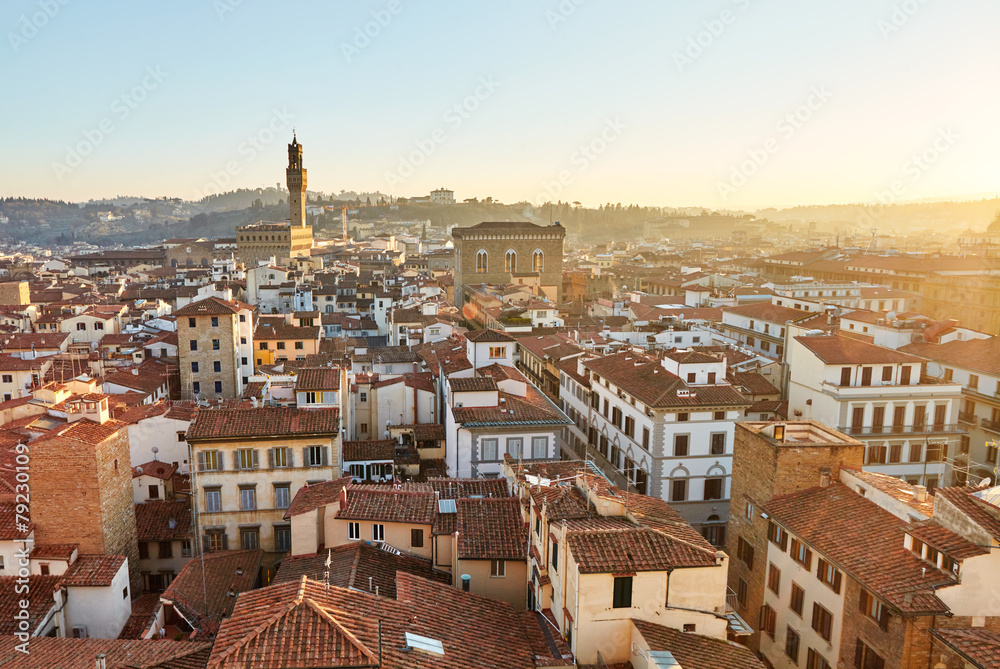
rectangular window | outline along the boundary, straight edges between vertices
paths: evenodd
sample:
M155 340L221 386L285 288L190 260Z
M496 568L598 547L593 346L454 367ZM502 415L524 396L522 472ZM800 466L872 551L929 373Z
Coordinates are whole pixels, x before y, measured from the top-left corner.
M812 556L812 551L806 546L796 539L792 539L791 544L791 556L795 561L799 563L807 570L811 570Z
M892 381L892 366L882 366L881 379L883 383L890 382Z
M832 669L831 666L816 650L809 648L807 652L807 660L806 669Z
M863 589L860 594L860 611L878 623L884 631L888 631L888 627L890 614L887 606Z
M507 452L512 458L517 459L522 458L522 446L523 442L522 438L507 438Z
M217 393L222 393L223 391L223 382L221 381L215 381L214 384L214 391Z
M551 541L551 548L550 552L551 556L551 565L553 569L558 569L558 545L555 541Z
M797 584L793 582L791 585L790 608L792 611L801 617L803 612L804 604L804 590Z
M285 342L281 341L280 341L276 343L276 349L279 350L285 350Z
M482 444L482 461L494 461L498 460L498 439L494 438L483 439Z
M720 455L725 454L726 444L726 433L713 433L711 436L710 454L715 455Z
M671 501L678 502L687 501L687 479L675 479L671 481Z
M850 386L851 376L851 367L842 367L841 370L840 386Z
M747 603L748 591L748 583L743 579L738 577L737 589L736 594L738 603L741 607L745 607Z
M147 542L138 542L139 555L139 559L149 559L149 548Z
M544 459L548 457L548 438L543 436L544 437L532 437L532 459Z
M634 418L630 417L625 417L624 422L624 432L628 437L633 438L635 431L635 422Z
M273 527L275 547L275 550L279 552L286 552L290 550L291 546L291 530L290 526L282 525Z
M753 546L742 537L739 537L737 554L738 558L745 563L748 568L752 569L755 555L755 550Z
M326 459L326 449L322 446L308 446L306 449L306 453L308 465L312 467L316 467L325 465Z
M814 602L811 627L825 640L830 641L832 633L833 621L833 616L828 610Z
M783 553L787 550L788 542L788 535L785 530L772 521L769 521L768 536L770 541L780 548Z
M785 647L785 653L794 663L798 663L800 635L794 629L788 626L787 631Z
M224 532L211 532L205 536L207 536L207 548L209 552L214 552L228 550L228 535Z
M866 644L859 638L856 645L855 660L854 665L856 669L884 669L885 665L884 659L875 653L873 649Z
M775 638L776 616L775 610L765 603L762 607L761 612L760 628L764 632L773 640Z
M835 593L839 594L842 580L841 572L821 557L818 561L817 577L825 584L832 589Z
M489 355L490 359L501 359L506 357L506 346L490 346L489 349Z
M198 349L198 341L193 339L189 341L189 349L192 351L197 351Z
M191 329L196 327L196 319L192 317L188 317L188 325Z
M632 605L632 593L633 577L629 576L624 576L620 577L614 577L613 608L630 608Z
M705 479L704 490L704 500L718 500L723 498L724 479L720 477L710 478Z
M242 448L236 450L236 469L240 469L244 470L249 469L255 469L259 467L258 458L256 449Z
M244 550L257 550L260 546L260 536L259 529L255 528L242 528L240 532L241 548Z
M221 503L221 489L205 489L205 496L206 512L219 512L222 510Z
M213 371L217 373L221 372L222 371L221 366L221 361L214 361L213 364Z
M241 487L240 490L241 510L246 511L256 510L257 507L256 502L256 491L254 487Z
M384 530L385 529L383 524L372 524L372 540L378 542L384 542Z
M907 365L901 367L901 374L900 385L910 385L911 381L911 373L912 367Z
M300 341L295 341L294 346L295 350L303 350L304 348L304 342Z
M689 439L689 435L683 434L679 434L674 436L674 457L684 457L688 455Z
M148 497L151 499L155 499L159 497L159 486L155 484L148 486Z
M411 529L411 537L410 541L411 547L422 548L424 544L424 533L422 529L413 528L415 529Z
M689 419L689 413L685 412L682 412L677 414L677 421L680 422L687 422Z
M780 588L781 571L773 563L769 563L768 574L768 588L776 594L779 594Z
M194 373L198 373L199 371L199 363L196 361L192 361L191 364L191 372Z
M863 386L871 386L872 378L872 367L862 367L862 377L860 385Z
M221 346L220 344L220 340L216 339L212 339L212 346L213 350L220 350Z
M286 509L289 507L290 499L290 486L286 484L278 485L274 485L275 504L275 508L280 509Z
M272 468L284 468L289 467L290 453L290 449L281 447L269 450Z
M219 321L218 317L214 316L212 317L211 318L211 326L214 327L218 327L219 323Z
M649 428L643 427L642 445L644 449L648 450L650 445L650 433Z
M349 540L360 540L360 522L348 522L348 528Z
M163 558L170 558L173 556L172 543L171 541L160 541L158 548L158 557L162 559Z
M505 573L505 560L491 560L491 577L496 578L504 578L506 574Z

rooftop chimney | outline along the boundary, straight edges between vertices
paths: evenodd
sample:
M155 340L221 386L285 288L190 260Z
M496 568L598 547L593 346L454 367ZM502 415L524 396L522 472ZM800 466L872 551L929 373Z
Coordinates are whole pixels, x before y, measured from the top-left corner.
M831 483L831 471L829 467L820 468L820 487L828 487Z
M927 488L922 485L914 485L914 497L917 502L925 502L927 497Z

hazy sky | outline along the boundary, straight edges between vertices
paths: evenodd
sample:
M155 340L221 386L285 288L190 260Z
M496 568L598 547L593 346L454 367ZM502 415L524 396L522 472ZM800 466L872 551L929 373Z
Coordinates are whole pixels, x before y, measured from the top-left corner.
M75 199L121 195L198 197L213 190L283 184L287 145L294 124L304 148L310 189L379 191L406 196L450 186L458 198L491 196L504 202L556 200L735 207L914 199L1000 192L1000 136L996 122L1000 101L1000 4L993 0L848 0L818 3L799 0L627 1L587 0L425 1L103 0L4 0L0 7L0 76L4 93L0 109L0 195Z

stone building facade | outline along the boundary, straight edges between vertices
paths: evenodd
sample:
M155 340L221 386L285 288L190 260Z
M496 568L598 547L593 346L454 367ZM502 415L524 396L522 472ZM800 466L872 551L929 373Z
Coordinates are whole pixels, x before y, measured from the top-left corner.
M182 399L240 398L253 372L253 356L254 308L247 304L212 297L188 305L174 312L177 319L178 351Z
M31 303L30 296L29 285L27 281L0 282L0 305L8 305L23 306Z
M507 221L503 222L483 222L469 228L453 228L452 233L455 245L455 298L457 306L462 307L466 301L465 287L486 283L513 283L515 275L538 277L538 283L544 296L557 304L561 302L562 285L563 247L565 229L558 223L548 226L541 226L526 222Z
M30 517L35 526L35 540L37 544L79 544L79 554L123 555L128 558L131 590L138 593L142 588L132 484L128 427L124 422L107 419L107 399L103 399L105 407L99 418L103 423L82 419L29 443L31 504Z
M761 513L763 506L773 498L820 485L822 477L829 481L838 481L841 466L861 470L865 444L814 421L792 421L785 423L766 423L746 422L736 423L726 552L730 555L729 586L736 595L736 612L746 621L757 621L763 604L767 570L760 567L767 557L769 522ZM746 641L746 645L756 651L760 651L760 631L756 630Z

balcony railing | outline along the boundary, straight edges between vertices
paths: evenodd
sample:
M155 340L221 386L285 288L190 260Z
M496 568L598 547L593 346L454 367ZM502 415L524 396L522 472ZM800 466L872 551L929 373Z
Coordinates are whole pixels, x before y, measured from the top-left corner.
M737 595L732 589L727 587L726 602L727 609L727 613L731 612L735 612L738 603L737 599Z
M985 429L994 432L1000 433L1000 421L990 420L985 418L981 420L981 426Z
M899 426L845 426L836 428L841 432L850 436L862 436L927 434L962 433L966 431L957 424L933 424L931 425ZM1000 424L998 424L998 431L1000 431Z
M962 412L960 411L958 415L958 421L974 425L976 422L976 418L974 412Z

